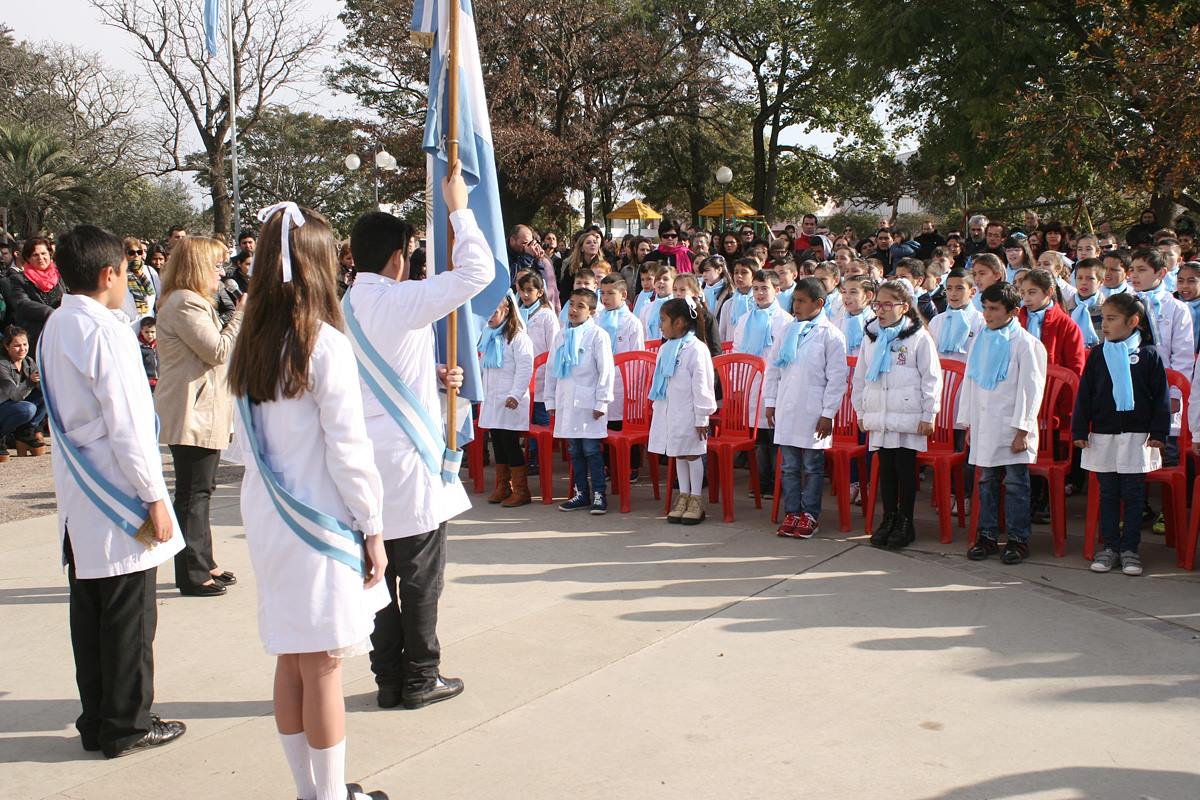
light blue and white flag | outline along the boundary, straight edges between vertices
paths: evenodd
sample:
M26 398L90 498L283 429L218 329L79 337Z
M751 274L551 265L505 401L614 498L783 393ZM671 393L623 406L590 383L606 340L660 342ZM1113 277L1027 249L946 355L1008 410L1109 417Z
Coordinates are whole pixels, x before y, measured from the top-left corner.
M495 280L458 313L458 355L465 374L460 396L474 403L483 400L482 382L476 348L479 333L510 287L506 242L498 188L489 115L486 100L471 0L459 0L458 87L457 135L463 176L469 188L469 205L494 255L496 268ZM447 212L440 188L448 169L447 148L449 74L447 57L449 43L448 0L415 0L412 27L414 39L430 48L429 100L423 144L427 160L426 212L427 216L426 262L434 272L446 271ZM445 359L446 320L438 322L439 357ZM460 422L459 445L471 439Z
M205 35L205 42L208 55L211 57L216 55L218 46L217 41L220 16L220 0L203 0L203 19Z

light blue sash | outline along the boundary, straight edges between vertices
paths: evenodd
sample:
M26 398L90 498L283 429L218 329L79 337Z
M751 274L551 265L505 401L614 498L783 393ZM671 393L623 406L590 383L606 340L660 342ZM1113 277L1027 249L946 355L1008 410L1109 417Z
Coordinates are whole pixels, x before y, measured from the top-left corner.
M343 300L342 305L350 340L354 349L361 377L389 415L409 437L422 461L433 475L440 475L445 484L457 481L463 451L447 449L442 422L433 418L410 389L400 379L388 363L369 341L355 315L348 291Z
M278 514L299 539L319 553L354 569L361 575L366 576L366 567L363 556L363 535L353 530L337 519L313 508L297 498L284 488L267 462L262 451L262 445L254 425L251 408L247 396L238 396L235 401L246 432L247 443Z
M129 536L134 537L148 516L147 507L136 495L129 495L114 485L89 463L80 450L70 441L59 419L45 378L46 373L41 362L41 350L37 357L39 373L42 377L41 385L54 445L62 455L68 470L78 486L95 507L112 523Z

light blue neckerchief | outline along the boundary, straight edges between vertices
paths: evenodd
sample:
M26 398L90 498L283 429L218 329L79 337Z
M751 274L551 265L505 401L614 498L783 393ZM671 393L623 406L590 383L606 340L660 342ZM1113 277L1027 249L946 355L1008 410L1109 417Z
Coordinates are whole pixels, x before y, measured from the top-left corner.
M1161 281L1157 286L1150 290L1137 293L1139 298L1147 308L1151 330L1155 342L1161 345L1165 344L1163 338L1159 336L1158 327L1158 319L1162 312L1162 307L1166 297L1171 297Z
M1019 325L1018 319L1014 316L1007 325L998 329L986 327L982 330L978 339L971 351L966 375L985 390L992 390L1007 377L1011 345L1011 339Z
M1099 343L1100 339L1095 330L1091 315L1091 311L1097 304L1099 300L1099 295L1093 295L1087 298L1077 295L1076 300L1076 305L1071 314L1073 320L1080 329L1083 335L1085 347L1090 348Z
M1182 301L1188 308L1191 315L1193 332L1193 339L1194 343L1200 346L1200 297L1189 301Z
M779 368L786 368L795 362L800 349L808 342L808 336L817 326L815 319L803 321L793 320L784 332L779 356L772 365Z
M981 296L981 292L977 292L972 296L971 301L972 305L974 305L977 310L981 312L983 311Z
M1140 348L1141 336L1135 331L1123 341L1106 341L1103 346L1103 355L1112 383L1112 391L1117 411L1131 411L1135 407L1130 365L1130 356Z
M518 310L527 329L530 318L538 313L544 306L540 299L529 306L518 304Z
M792 299L795 288L795 283L788 290L780 290L777 295L777 302L789 317L792 315Z
M771 343L772 315L767 309L756 307L746 319L744 333L740 343L740 351L752 355L761 357Z
M661 325L661 309L663 304L670 298L666 297L658 298L657 296L651 304L651 310L648 316L647 325L647 340L654 340L662 338Z
M752 306L752 292L748 291L745 293L735 291L732 297L732 307L730 319L731 324L736 325L742 315L751 310Z
M1173 292L1177 290L1178 267L1175 268L1177 269L1167 272L1164 277L1163 282L1169 292Z
M1040 340L1045 314L1054 303L1050 302L1041 309L1037 311L1027 310L1027 323L1026 328L1029 333Z
M1118 287L1112 288L1102 285L1100 288L1100 292L1106 300L1114 294L1118 294L1127 293L1130 288L1127 282L1123 281Z
M1006 281L1009 283L1013 283L1016 273L1021 267L1013 267L1010 265L1006 264Z
M866 311L861 311L857 314L851 314L847 312L844 317L844 332L846 336L848 353L855 354L861 346L866 325L869 321Z
M606 309L602 311L599 317L598 324L609 336L614 354L616 351L617 341L617 337L622 316L630 314L629 310L625 304L621 302L616 309L610 310Z
M710 313L715 313L717 299L720 293L726 285L723 279L715 284L704 288L703 293L706 306Z
M556 350L554 354L554 373L556 378L561 379L569 377L574 368L580 363L582 351L582 335L594 324L591 318L577 326L569 326L563 330L563 342Z
M886 328L881 327L879 335L875 342L876 349L867 373L867 380L871 382L878 382L883 375L890 372L894 361L890 350L891 345L898 335L908 327L906 319L902 318L898 322Z
M696 339L695 334L690 331L681 338L668 340L660 347L648 397L651 401L666 400L669 382L676 369L680 351L685 344Z
M495 369L502 368L504 363L504 322L499 327L485 326L479 337L477 348L483 355L481 364L482 368Z
M948 307L944 313L947 319L941 330L938 345L938 353L961 354L966 353L967 344L970 337L971 327L967 317L966 307L957 309Z
M641 312L647 303L651 302L655 296L655 291L651 289L639 293L635 301L633 309L633 314L640 317Z

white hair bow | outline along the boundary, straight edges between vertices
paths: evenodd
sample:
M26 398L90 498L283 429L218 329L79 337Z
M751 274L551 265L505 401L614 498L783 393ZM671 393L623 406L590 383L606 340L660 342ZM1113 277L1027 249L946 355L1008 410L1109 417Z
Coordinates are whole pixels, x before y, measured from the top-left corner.
M683 298L688 306L691 319L698 319L697 303L695 299L690 296Z
M290 282L292 278L292 266L290 252L290 226L299 227L305 225L305 218L297 205L290 201L284 201L265 208L259 211L257 217L259 221L265 223L277 211L283 211L283 217L281 223L281 242L282 278L284 283Z

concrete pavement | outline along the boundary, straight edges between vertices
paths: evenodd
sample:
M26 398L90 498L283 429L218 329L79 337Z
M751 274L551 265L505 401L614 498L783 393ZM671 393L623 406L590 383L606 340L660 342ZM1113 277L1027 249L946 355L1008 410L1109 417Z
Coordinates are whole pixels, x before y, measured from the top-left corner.
M445 671L468 682L462 698L416 712L377 710L366 658L347 661L349 777L402 798L883 798L963 800L970 798L1200 799L1200 576L1175 571L1172 554L1156 542L1144 547L1146 578L1088 574L1077 536L1066 560L1049 556L1048 536L1037 537L1034 560L1016 568L966 562L961 541L943 549L926 523L912 553L883 553L835 532L836 514L827 509L823 534L807 542L777 539L764 511L739 498L737 523L670 527L645 486L635 488L633 514L565 514L540 505L505 511L482 503L453 526L441 627ZM188 736L167 748L111 762L81 750L71 723L78 712L67 626L66 583L55 558L53 516L0 526L0 597L8 643L0 660L0 798L292 797L292 787L269 714L272 660L261 651L256 630L254 584L238 516L236 487L221 487L214 512L217 557L241 579L223 599L183 598L172 589L170 569L160 570L157 711L189 722Z

